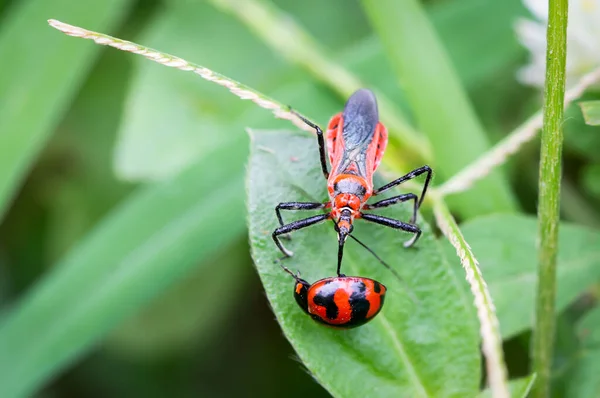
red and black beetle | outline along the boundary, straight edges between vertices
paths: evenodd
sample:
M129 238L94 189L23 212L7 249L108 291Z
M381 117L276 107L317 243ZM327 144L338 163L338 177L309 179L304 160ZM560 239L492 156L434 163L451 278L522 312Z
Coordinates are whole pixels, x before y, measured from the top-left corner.
M316 321L337 328L352 328L365 324L376 316L380 311L383 305L387 289L384 285L372 279L361 277L348 277L350 276L324 278L312 284L303 279L284 268L289 273L295 278L294 296L299 306Z

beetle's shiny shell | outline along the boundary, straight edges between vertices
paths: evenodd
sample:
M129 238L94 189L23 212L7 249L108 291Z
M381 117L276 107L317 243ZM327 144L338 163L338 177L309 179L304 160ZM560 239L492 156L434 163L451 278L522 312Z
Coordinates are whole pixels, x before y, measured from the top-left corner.
M308 312L315 320L334 327L345 328L350 328L362 325L377 315L383 306L386 290L384 285L372 279L360 277L349 277L333 277L322 279L314 283L309 287L307 295L308 307Z

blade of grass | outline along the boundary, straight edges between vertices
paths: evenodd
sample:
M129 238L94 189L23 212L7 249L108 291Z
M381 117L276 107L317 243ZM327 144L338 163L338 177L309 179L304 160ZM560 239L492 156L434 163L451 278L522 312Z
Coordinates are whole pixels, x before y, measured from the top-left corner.
M480 332L482 339L482 349L486 359L487 374L493 398L506 398L510 397L507 380L507 374L502 347L502 340L495 310L487 285L478 266L478 262L446 205L441 197L436 194L433 196L435 218L438 225L443 233L454 247L464 269L472 292L480 323Z
M93 24L103 29L111 30L118 25L127 12L130 0L112 0L88 3L65 0L48 1L40 0L30 0L16 3L0 25L0 58L2 62L0 69L0 143L2 153L0 157L0 220L9 205L11 200L32 163L66 110L94 61L99 49L81 49L73 43L67 43L55 35L48 35L46 27L38 22L52 13L89 24Z
M504 163L509 157L515 153L526 143L535 137L538 131L542 127L543 121L543 117L542 110L540 110L493 147L482 155L475 161L468 165L438 188L438 192L444 196L462 192L470 188L473 184L486 176L496 167ZM582 95L586 89L600 80L600 68L584 75L577 84L565 93L564 100L564 108L568 107L571 103Z
M523 398L527 398L532 389L535 384L538 375L534 373L534 374L518 380L523 383L516 382L521 386L516 388L515 394L512 396Z
M331 87L335 91L345 100L356 90L365 86L358 77L328 57L327 52L292 16L282 11L268 1L254 0L209 0L217 7L232 14L245 24L267 44L290 61L299 65L311 73L315 78ZM377 96L382 119L389 129L391 137L395 140L406 159L416 158L414 162L432 161L430 143L412 127L399 108L380 91L374 90Z
M145 187L135 193L109 215L71 251L19 302L0 316L0 387L3 397L31 396L43 383L96 344L109 331L128 316L133 314L170 285L193 270L200 260L225 247L244 233L243 172L247 151L248 139L236 139L228 147L228 157L217 151L170 181Z
M363 0L363 6L374 28L382 41L415 116L418 126L430 139L438 172L441 177L448 178L478 156L489 147L488 140L474 112L444 49L419 2L415 0L408 0L401 2L390 0ZM507 183L500 173L496 172L472 190L452 200L451 204L461 215L468 217L498 211L514 211L516 205Z
M556 266L560 201L560 188L562 153L564 100L566 73L566 43L568 0L549 0L549 13L547 33L546 68L543 127L541 141L538 211L539 223L538 238L540 243L539 248L538 283L537 287L536 318L532 339L532 347L533 371L539 376L533 391L535 397L544 398L550 396L550 388L555 322Z
M165 53L131 42L123 40L51 19L47 21L51 26L70 36L94 40L97 44L110 46L120 50L130 52L141 55L153 61L169 67L173 67L185 71L192 71L207 80L225 87L235 95L242 99L250 100L262 108L270 110L276 117L288 120L292 122L301 129L313 132L314 130L308 126L291 112L289 106L284 105L245 85L204 67L187 61L175 56Z

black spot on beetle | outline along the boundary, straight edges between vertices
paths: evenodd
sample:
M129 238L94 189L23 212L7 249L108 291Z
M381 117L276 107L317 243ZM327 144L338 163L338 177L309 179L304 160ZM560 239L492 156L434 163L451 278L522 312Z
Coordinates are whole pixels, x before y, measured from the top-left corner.
M352 323L359 322L365 319L367 315L370 308L370 304L365 295L366 290L366 286L363 282L359 282L355 288L349 300L352 310Z
M374 282L374 292L376 293L380 293L381 291L381 286L379 282L375 281Z
M314 297L314 303L325 308L326 310L326 317L329 319L337 319L339 311L337 306L334 301L334 294L323 295L319 293Z
M361 321L365 319L370 309L370 305L369 301L364 298L364 296L355 298L354 295L349 299L352 310L352 323Z

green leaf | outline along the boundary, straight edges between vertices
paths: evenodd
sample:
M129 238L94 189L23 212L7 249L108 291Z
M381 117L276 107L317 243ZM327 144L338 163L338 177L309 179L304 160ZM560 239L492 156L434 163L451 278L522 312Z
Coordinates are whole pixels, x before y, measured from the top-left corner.
M578 102L585 120L586 124L594 126L600 125L600 100L596 100L594 101L590 101Z
M502 214L483 217L461 224L461 230L478 258L483 275L489 286L500 323L502 336L506 339L532 327L533 323L537 257L536 248L537 220L533 217ZM559 231L557 312L563 310L588 288L600 279L600 232L562 222ZM448 256L453 255L453 249L448 248Z
M473 396L477 394L480 377L480 367L478 327L471 298L461 287L466 284L463 278L455 277L443 257L431 231L425 223L421 222L424 233L415 250L405 250L401 243L409 238L406 233L358 221L354 233L402 275L404 283L399 282L366 251L351 241L347 244L343 267L345 274L372 277L384 283L389 289L385 306L380 314L367 325L351 330L335 330L317 324L298 307L293 297L294 280L274 263L281 255L270 237L277 224L274 209L279 201L323 201L327 198L326 187L319 167L316 140L314 136L283 131L256 131L251 134L251 155L248 176L250 238L253 257L272 307L283 330L304 363L322 385L334 396L347 397L382 396ZM327 223L296 232L290 242L285 242L295 253L295 257L285 260L285 265L293 270L299 270L307 280L312 281L335 274L337 239L331 224ZM381 213L406 220L410 217L409 205ZM308 215L303 212L290 212L283 217L288 221Z
M535 374L529 376L509 381L510 396L514 398L527 398L530 391L534 384L536 379ZM477 398L492 398L493 396L490 390L486 389L479 394Z
M247 140L238 140L231 143L227 156L215 154L169 181L142 189L109 215L16 305L5 312L0 320L0 381L4 395L9 397L30 395L54 374L91 348L110 330L170 285L188 274L200 260L229 244L244 231L244 215L242 181L243 162L247 153Z
M2 151L0 158L0 219L36 156L63 115L93 62L100 49L92 46L81 48L77 43L68 40L50 29L44 21L50 16L74 20L105 30L111 30L118 25L127 11L130 0L110 0L90 3L67 0L46 1L42 0L29 0L14 5L9 18L5 18L0 26L0 57L3 61L0 76L0 145Z
M552 363L552 382L551 387L553 396L562 397L568 397L566 391L572 377L572 369L580 353L580 339L577 332L577 322L581 319L581 314L577 304L576 304L556 315L556 322ZM523 341L530 337L530 333L522 335Z
M409 104L414 113L417 127L428 136L433 148L435 164L440 177L447 179L477 158L490 146L484 131L455 72L442 45L421 6L417 0L398 2L391 0L380 1L364 0L363 4L372 24L377 31L407 98ZM469 191L448 201L462 216L467 217L501 211L513 211L516 205L507 183L499 171L495 171Z
M600 372L600 307L596 307L585 315L578 324L577 329L581 344L580 351L575 364L569 375L566 387L566 396L574 398L580 398L595 397L600 395L600 379L597 377Z
M565 149L578 155L591 160L597 163L600 162L600 135L596 126L591 126L586 123L580 107L573 104L565 110L564 136L565 142ZM594 102L600 100L600 93L592 91L584 94L580 99L584 102Z
M251 270L251 266L246 240L231 245L207 258L184 279L176 283L146 306L136 315L128 319L107 338L107 345L109 349L144 359L162 357L176 353L184 353L204 346L214 341L217 332L223 328L224 322L237 311L242 294L246 293L243 284ZM215 297L220 297L216 306Z

